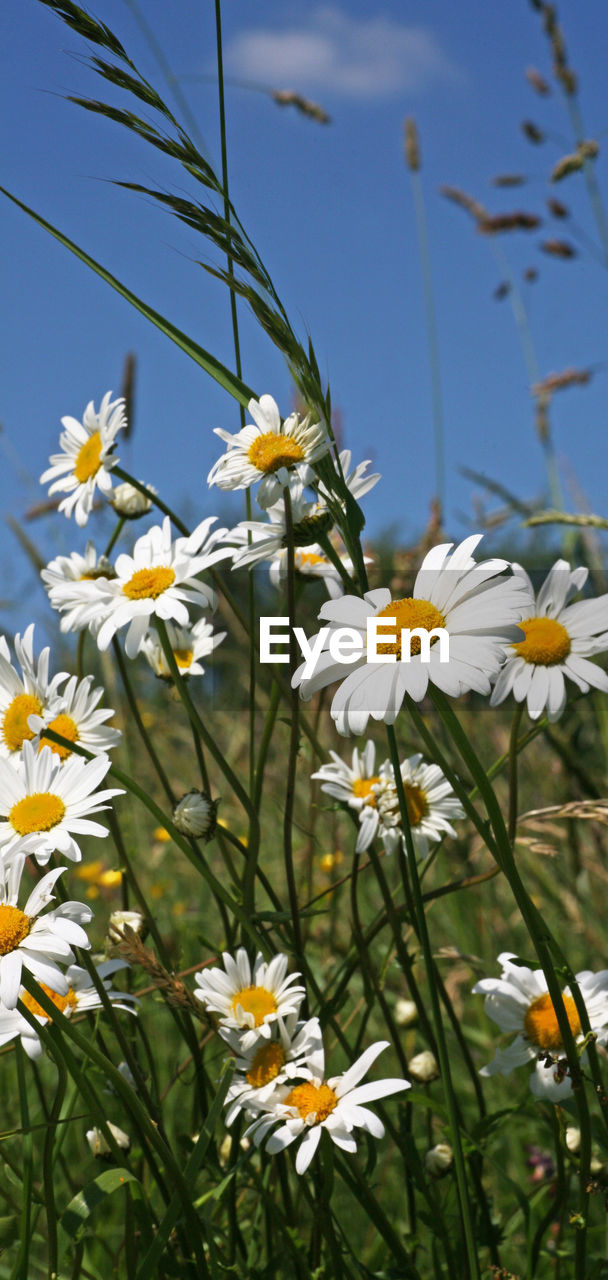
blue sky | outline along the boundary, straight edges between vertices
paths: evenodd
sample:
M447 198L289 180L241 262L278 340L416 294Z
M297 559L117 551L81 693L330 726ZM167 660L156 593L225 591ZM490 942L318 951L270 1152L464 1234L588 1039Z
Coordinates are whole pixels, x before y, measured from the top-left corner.
M581 227L598 242L583 180L579 174L547 192L546 175L573 142L561 94L540 99L523 74L531 64L550 78L549 56L537 16L527 3L447 5L439 0L310 4L232 0L223 7L226 75L262 87L292 88L324 104L333 124L318 126L251 88L228 85L230 193L300 335L310 332L355 458L370 457L384 480L364 502L371 535L392 525L403 544L421 532L435 488L429 363L413 200L402 148L403 117L415 115L421 136L443 391L447 467L446 528L456 538L475 528L472 500L482 492L458 473L462 465L485 473L527 498L547 487L542 456L534 430L526 369L509 299L492 298L505 270L494 254L504 254L526 304L540 376L572 366L594 368L591 385L556 396L552 418L568 508L578 510L582 491L592 510L606 513L605 336L607 329L605 268L585 249L571 262L555 261L537 248L543 238L573 236L569 224L551 222L543 202L552 193L567 203ZM3 376L0 397L1 507L16 518L45 495L37 479L56 447L62 414L80 415L87 402L119 388L125 352L137 353L138 373L134 439L120 451L125 465L199 520L218 509L203 480L219 449L212 427L238 428L237 407L211 380L51 238L5 201L0 206L2 237ZM111 178L178 186L181 178L142 142L63 100L66 93L103 96L104 87L85 66L83 42L36 0L25 0L5 11L2 72L3 184L78 242L136 292L229 365L232 357L227 293L193 261L206 253L199 238L149 202L112 186ZM209 157L219 165L213 4L139 0L194 115ZM603 93L608 12L598 0L587 0L584 12L570 0L559 7L572 63L580 75L585 134L600 141L596 177L605 186L606 99ZM491 239L478 234L468 217L437 194L442 183L463 187L494 212L520 208L544 215L541 230ZM243 312L244 377L260 393L270 391L287 414L292 390L281 357ZM176 107L127 0L98 0L95 13L115 31L138 66ZM58 516L27 528L49 556L59 548L81 548L87 535ZM20 594L25 568L11 533L2 527L3 600ZM519 130L523 118L533 119L551 135L543 147L532 147ZM524 173L527 185L509 191L491 187L494 174ZM25 626L20 606L7 613L5 627ZM536 284L524 285L521 273L532 265L540 272Z

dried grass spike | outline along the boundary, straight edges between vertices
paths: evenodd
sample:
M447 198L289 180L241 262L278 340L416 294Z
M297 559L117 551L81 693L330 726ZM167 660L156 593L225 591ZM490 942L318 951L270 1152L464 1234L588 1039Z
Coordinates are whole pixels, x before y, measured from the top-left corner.
M556 239L552 239L541 242L540 247L542 251L552 256L563 259L572 259L577 256L577 252L573 245L568 241Z
M525 72L526 78L528 82L540 96L546 96L550 95L551 91L550 85L537 69L533 67L528 67Z
M521 128L526 138L533 144L539 145L545 142L545 135L532 121L524 120L521 125Z
M274 102L281 106L292 106L303 115L325 125L331 123L331 117L320 104L314 102L291 90L274 90L270 93Z
M414 117L409 117L404 121L405 149L405 157L408 168L413 172L419 171L421 167L421 158L418 131Z

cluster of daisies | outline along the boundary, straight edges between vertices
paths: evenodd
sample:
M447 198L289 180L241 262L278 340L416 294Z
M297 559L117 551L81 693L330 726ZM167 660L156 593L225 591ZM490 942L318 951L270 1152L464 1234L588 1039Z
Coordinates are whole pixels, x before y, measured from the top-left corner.
M332 763L325 764L311 778L321 780L321 791L345 804L356 816L358 831L355 850L358 854L368 849L376 837L381 838L386 854L393 853L400 841L405 849L405 838L402 828L399 800L393 767L389 760L382 761L376 772L375 764L376 750L374 743L369 739L362 751L354 748L350 767L336 752L331 751ZM417 753L401 762L400 770L409 824L416 853L420 859L428 857L430 845L443 839L444 835L457 836L451 821L465 817L464 810L438 765L424 763L421 753Z
M229 1127L241 1112L251 1122L244 1135L273 1155L300 1138L295 1167L299 1175L308 1170L324 1131L339 1148L347 1152L356 1152L355 1128L359 1128L379 1139L385 1135L381 1120L363 1104L409 1088L409 1082L397 1077L359 1084L388 1041L374 1043L341 1075L326 1078L324 1049L319 1018L300 1020L299 1013L306 994L298 973L287 975L288 958L280 953L267 963L259 952L252 967L245 948L240 948L234 957L224 952L223 967L212 967L197 975L197 995L209 1013L217 1015L219 1033L235 1057L235 1071L226 1099L226 1123Z
M286 572L289 536L293 537L296 573L323 579L329 596L318 614L324 630L308 642L320 652L313 674L305 664L292 677L304 699L339 681L330 710L340 734L363 735L370 718L393 725L406 698L421 701L431 686L454 698L474 690L496 706L510 696L526 705L531 719L557 720L565 710L568 679L582 692L608 689L608 675L592 658L608 649L608 595L581 599L588 572L558 559L537 595L523 567L503 559L475 560L480 535L434 547L424 558L409 596L394 599L385 587L351 595L352 565L337 532L348 523L348 501L361 498L379 481L365 461L353 467L350 452L335 453L326 424L294 412L283 420L271 395L249 401L250 423L236 435L216 430L226 448L209 473L208 484L227 491L256 488L263 519L241 522L232 530L213 528L216 518L207 518L188 536L173 537L169 518L151 528L112 563L89 542L84 552L54 559L41 575L64 632L88 628L103 651L123 629L127 657L145 656L159 676L168 677L167 636L176 665L185 675L202 674L201 660L221 641L205 617L216 607L214 591L199 576L220 560L230 560L234 569L268 562L272 581L279 585ZM237 1056L237 1076L230 1092L229 1119L243 1109L253 1116L251 1133L276 1151L306 1130L297 1167L306 1167L324 1126L339 1144L352 1149L352 1126L364 1122L373 1133L380 1123L358 1106L378 1085L354 1087L380 1048L374 1046L342 1077L325 1081L322 1045L317 1021L297 1021L303 991L287 978L284 956L266 967L259 957L252 978L244 951L201 978L199 995L220 1017L222 1033ZM20 756L7 783L1 758L0 789L7 819L0 826L4 862L14 871L35 843L41 863L54 848L74 857L74 833L83 830L83 817L113 793L95 791L105 771L100 761L57 760L50 745L37 746L46 725L63 716L56 730L69 739L68 721L83 718L77 740L103 754L110 745L90 685L67 682L65 707L49 706L66 677L48 685L49 705L28 687L23 676L18 695L34 696L46 709L23 703L3 735L11 753ZM152 498L143 486L111 485L117 433L125 426L124 404L107 393L97 413L89 403L82 422L64 417L60 448L41 480L62 497L58 507L84 527L99 493L126 519L149 512ZM483 1070L492 1073L541 1055L535 1078L556 1085L554 1068L562 1048L555 1013L540 976L503 957L502 979L479 982L490 1014L503 1030L518 1030L518 1039ZM378 835L389 853L403 840L396 783L390 761L377 766L370 741L348 766L337 754L316 773L324 791L353 810L358 825L357 852L365 850ZM400 765L408 816L417 852L423 858L464 814L439 767L415 754ZM578 980L592 1028L600 1037L608 1023L604 975L584 974ZM0 959L0 997L16 1001L17 962L5 959L25 946L21 937ZM377 645L377 661L366 660L367 621L389 619L396 633ZM433 640L425 653L417 639L402 654L402 636L417 629L448 634L449 656ZM332 633L347 627L357 644L348 658L335 658ZM566 991L564 1001L575 1039L582 1035L575 999ZM45 796L41 817L32 803ZM386 1093L406 1084L387 1081ZM84 740L85 710L91 735ZM76 929L75 907L68 921ZM9 700L18 689L7 685Z
M89 974L74 964L73 946L89 949L90 945L84 926L91 920L91 909L81 902L65 901L50 909L56 884L67 868L55 867L39 877L29 892L22 884L25 865L44 867L55 854L72 861L81 860L80 837L105 837L109 833L93 816L108 808L108 801L122 792L102 786L110 765L109 751L119 743L121 734L107 723L114 713L99 706L103 690L94 687L92 676L79 680L63 672L50 676L48 647L35 657L34 628L31 624L23 635L14 637L15 663L5 637L0 637L0 1045L19 1036L28 1055L35 1058L41 1051L39 1035L18 1009L19 999L41 1025L49 1016L21 985L24 967L63 1013L100 1007L101 1000ZM130 996L109 990L110 979L125 963L119 960L102 963L97 969L98 980L121 1007L134 1008ZM93 758L83 758L72 751L77 743ZM62 743L51 740L46 733L60 735Z

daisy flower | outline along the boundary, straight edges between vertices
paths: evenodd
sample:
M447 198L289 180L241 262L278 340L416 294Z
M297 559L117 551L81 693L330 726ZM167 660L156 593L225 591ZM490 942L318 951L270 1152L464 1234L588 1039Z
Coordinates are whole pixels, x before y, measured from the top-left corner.
M377 833L379 822L374 785L380 781L380 774L375 772L375 745L370 739L360 753L356 747L352 754L352 762L350 766L334 751L329 751L333 762L325 764L310 777L320 780L322 791L345 804L357 814L360 826L356 846L356 852L360 853L369 847Z
M114 570L110 562L105 556L97 554L93 542L88 541L84 556L74 551L70 556L60 556L51 561L40 573L52 607L62 614L59 627L63 633L81 630L88 626L94 634L101 624L98 614L98 593L93 584L100 579L114 578Z
M310 413L302 421L297 413L293 413L282 423L276 401L269 395L263 395L259 401L251 399L247 408L255 422L246 426L235 436L218 427L214 431L229 447L213 466L207 478L209 485L217 484L223 490L248 488L261 480L257 498L259 505L265 509L278 500L282 489L304 468L316 462L328 451L330 442L325 427L319 422L313 422Z
M27 968L38 982L43 983L61 995L67 994L69 987L68 981L58 966L74 961L72 946L88 949L91 945L82 926L92 919L91 909L83 903L68 901L41 916L42 911L53 899L52 889L58 878L67 868L62 867L54 869L43 876L27 899L23 909L18 907L20 884L25 858L21 855L16 857L8 868L4 867L0 885L0 1002L7 1009L14 1009L18 998L23 966Z
M536 1097L555 1100L569 1095L571 1087L569 1078L557 1083L554 1078L556 1061L564 1056L564 1048L555 1010L548 992L544 974L539 970L532 970L514 962L516 958L509 952L498 956L502 971L500 978L481 979L473 988L473 993L485 995L485 1013L505 1032L516 1032L515 1039L503 1050L498 1050L492 1062L482 1068L480 1075L509 1074L517 1067L536 1060L536 1069L530 1080L530 1088ZM578 973L576 977L587 1011L591 1028L602 1045L608 1040L608 969L595 974L589 971ZM564 988L563 999L567 1017L575 1042L580 1043L584 1038L577 1009L569 988Z
M167 632L176 663L183 676L203 675L205 670L199 659L212 655L213 650L225 639L227 632L214 632L213 627L205 618L201 618L192 627L177 627L167 622ZM141 650L157 677L171 680L171 672L157 632L150 630L142 642Z
M420 752L400 763L400 768L413 842L417 856L422 859L428 856L430 844L440 841L445 835L457 837L451 821L465 817L464 810L439 766L425 763ZM379 832L387 854L393 853L401 839L405 848L397 789L392 764L387 761L381 766L379 779L372 786L378 816Z
M363 734L370 716L393 725L407 692L417 702L424 697L430 681L445 693L455 697L469 690L489 694L491 677L496 675L504 658L504 641L518 638L525 589L519 575L500 576L510 569L508 562L498 559L476 563L471 555L482 537L474 534L452 550L453 544L436 545L426 556L415 581L412 596L393 601L387 588L367 592L363 598L350 595L324 603L318 617L329 626L313 676L304 680L304 664L294 673L293 682L305 699L339 678L342 682L333 699L331 713L341 734ZM423 662L419 637L411 639L410 661L402 659L401 630L418 628L428 631L441 628L449 639L449 661L440 662L441 646L431 641L428 661ZM352 664L334 660L328 648L331 631L348 627L361 636L361 655ZM395 619L394 640L377 643L378 661L367 661L366 630L369 618Z
M59 687L68 677L68 673L59 673L49 682L49 647L43 649L36 663L33 650L34 624L30 624L22 637L17 635L14 642L15 651L21 670L21 677L11 664L8 646L5 638L0 636L0 757L9 758L20 752L24 742L33 739L36 731L29 725L29 718L33 715L41 715L53 702Z
M398 796L391 763L385 760L375 773L375 746L370 739L361 754L354 748L351 767L332 751L333 763L322 766L312 777L321 780L323 791L346 804L357 813L360 826L356 846L356 853L364 852L379 834L387 853L393 853L399 840L403 840ZM423 763L423 756L419 753L401 762L401 774L414 844L418 857L428 856L429 843L439 841L445 834L456 835L450 820L464 817L464 811L439 767Z
M513 566L525 585L525 611L520 626L525 638L507 648L507 661L497 678L491 699L491 706L499 705L511 692L517 702L526 701L529 717L537 720L545 710L549 721L556 721L564 710L567 698L565 676L573 681L583 693L588 693L590 686L608 692L608 675L588 658L608 649L608 594L572 603L572 599L585 585L588 573L586 568L571 570L568 561L558 560L553 566L536 598L531 581L521 566Z
M101 622L97 636L98 647L105 651L118 630L128 627L124 651L133 659L140 649L152 617L157 616L165 621L173 620L181 627L189 624L188 605L215 609L216 598L212 588L198 581L196 575L231 553L226 547L218 548L217 543L226 533L225 529L210 530L217 517L210 517L200 523L190 536L172 540L170 521L167 516L161 525L154 526L136 541L132 555L120 554L116 561L113 580L98 580L92 585L98 592L97 612Z
M41 485L50 482L49 495L59 492L68 494L60 501L58 509L70 517L74 510L76 523L81 527L87 524L97 488L107 498L113 488L110 471L118 459L111 457L117 432L127 426L123 399L111 400L112 392L107 392L101 402L99 412L95 411L93 401L89 402L85 410L82 423L70 416L63 417L61 421L65 429L60 438L61 453L50 456L51 465L40 478Z
M304 578L321 578L324 582L329 597L334 599L344 594L344 588L342 579L336 567L328 558L320 545L312 543L309 547L294 547L294 564L296 576ZM283 584L287 574L287 551L283 550L275 553L269 572L270 580L277 589ZM343 555L339 558L347 574L353 573L353 563L349 557ZM372 564L372 557L364 555L364 563Z
M34 856L39 864L47 863L52 852L58 851L72 861L81 861L81 850L73 836L90 835L104 837L108 835L107 829L91 819L90 815L109 808L105 801L124 793L119 789L96 790L110 767L109 758L103 754L90 761L74 755L64 763L48 744L37 752L32 743L25 741L20 762L14 764L0 758L0 854L5 862L8 856L23 852Z
M362 1104L412 1087L407 1080L391 1078L362 1085L358 1084L379 1054L390 1045L388 1041L380 1041L370 1046L344 1074L325 1081L322 1074L293 1087L281 1086L267 1105L267 1114L255 1121L245 1135L252 1135L256 1146L265 1142L267 1152L274 1155L302 1136L295 1164L297 1174L302 1174L309 1168L324 1129L338 1147L350 1153L356 1152L357 1145L353 1130L358 1127L377 1138L384 1137L384 1126L377 1116Z
M69 990L64 994L60 994L45 983L41 983L42 989L59 1011L69 1018L75 1013L82 1013L101 1008L102 1002L88 972L77 965L69 965L65 975ZM39 1037L34 1029L17 1009L5 1009L0 1006L0 1046L19 1036L25 1051L30 1059L38 1059L42 1053L42 1045ZM97 973L104 986L109 1000L118 1008L136 1014L138 1002L135 996L111 988L111 978L116 971L129 967L126 961L117 959L104 962L96 967ZM20 1002L33 1014L41 1026L50 1021L49 1015L28 991L21 989L19 995Z
M62 693L54 699L45 716L34 714L29 717L29 727L44 740L46 728L77 744L95 755L106 753L120 743L122 736L119 730L111 728L104 723L114 715L113 710L97 707L105 691L101 687L93 688L93 676L88 676L80 681L74 676L69 679ZM64 762L70 755L70 749L50 741L46 744Z
M265 560L272 560L286 548L287 542L284 505L282 501L267 509L267 521L243 521L227 534L226 541L233 544L233 568L252 567ZM305 498L303 485L293 484L291 498L294 544L296 548L306 548L316 545L319 534L328 533L335 523L324 501L310 501Z
M221 1035L235 1055L235 1072L226 1097L226 1126L230 1126L241 1110L254 1115L269 1101L277 1088L289 1081L312 1078L324 1069L322 1034L318 1018L298 1022L295 1013L279 1019L273 1025L270 1039L259 1040L246 1051L242 1048L242 1034L232 1029L222 1029Z
M381 479L380 473L365 474L371 460L365 460L359 464L351 471L352 454L350 450L342 450L339 455L341 467L345 482L353 497L358 500L372 489ZM320 479L316 484L317 490L320 496L325 499L334 496Z
M194 994L209 1011L218 1013L223 1028L240 1030L242 1051L247 1051L262 1039L270 1039L274 1022L291 1014L297 1015L305 993L304 986L294 985L300 977L299 972L287 976L288 956L279 953L268 964L258 952L252 971L246 950L239 947L235 959L228 953L223 953L224 969L214 967L196 975L197 989Z

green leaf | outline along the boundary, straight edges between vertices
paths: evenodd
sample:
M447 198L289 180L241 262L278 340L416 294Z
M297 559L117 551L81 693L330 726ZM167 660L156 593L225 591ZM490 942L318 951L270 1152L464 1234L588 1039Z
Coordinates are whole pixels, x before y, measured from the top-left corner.
M147 319L169 338L200 366L221 386L240 403L247 407L249 400L258 396L247 385L207 351L138 297L100 264L55 227L1 185L0 192L54 237L107 283Z
M140 1195L140 1182L127 1168L111 1168L101 1173L71 1200L58 1222L60 1226L72 1239L78 1239L90 1216L99 1204L115 1191L128 1184L134 1184L133 1189L136 1194Z

